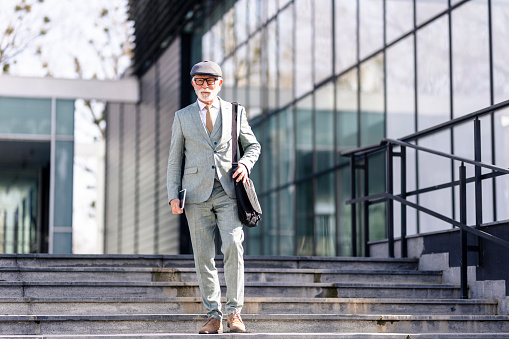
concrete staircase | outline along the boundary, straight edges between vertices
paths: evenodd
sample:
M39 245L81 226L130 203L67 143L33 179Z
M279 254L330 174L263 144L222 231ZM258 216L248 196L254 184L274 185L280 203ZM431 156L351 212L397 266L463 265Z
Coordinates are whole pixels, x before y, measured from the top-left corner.
M242 316L250 333L236 334L208 335L220 338L246 337L280 338L509 338L509 315L497 315L498 300L461 300L459 285L443 284L441 271L417 271L418 261L414 259L341 258L308 257L246 257L245 305ZM192 256L88 255L61 256L55 255L1 255L0 263L0 338L196 338L198 330L207 319L201 302ZM218 267L223 263L217 259Z

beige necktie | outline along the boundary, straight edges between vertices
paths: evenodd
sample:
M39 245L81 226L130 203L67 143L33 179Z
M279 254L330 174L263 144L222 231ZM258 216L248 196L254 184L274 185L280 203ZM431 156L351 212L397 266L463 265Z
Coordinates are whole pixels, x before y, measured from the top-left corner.
M213 123L212 121L210 109L211 105L206 105L205 107L207 111L206 116L206 127L210 134L212 131L213 127Z

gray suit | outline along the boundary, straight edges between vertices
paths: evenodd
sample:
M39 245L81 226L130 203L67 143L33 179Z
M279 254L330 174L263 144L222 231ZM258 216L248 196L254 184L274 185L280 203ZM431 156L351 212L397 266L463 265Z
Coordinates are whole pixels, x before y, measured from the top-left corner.
M168 201L178 198L179 187L185 188L187 192L186 203L200 203L209 198L213 188L216 169L222 186L226 193L231 198L235 197L232 168L231 140L232 108L231 103L220 99L221 120L218 118L210 136L204 127L200 117L198 103L196 102L176 112L172 129L171 145L169 155L167 175ZM240 142L244 150L244 156L239 160L250 171L258 158L261 148L248 123L245 108L239 105L239 116L237 129ZM220 140L212 141L217 127L221 127ZM183 177L181 181L181 163L185 155L185 167Z
M187 189L186 205L185 209L190 232L201 295L209 317L221 320L223 316L220 299L221 295L219 280L214 260L215 254L214 233L217 226L222 242L221 250L224 255L224 271L227 288L226 299L226 313L240 312L244 299L243 226L238 218L232 170L232 142L238 142L231 137L232 113L232 104L220 99L219 113L211 133L206 130L200 116L198 103L196 102L176 112L173 124L167 174L168 201L178 198L179 188ZM248 123L245 109L239 105L237 132L239 140L246 152L239 161L250 171L258 158L261 148ZM184 172L181 180L182 158L186 159Z

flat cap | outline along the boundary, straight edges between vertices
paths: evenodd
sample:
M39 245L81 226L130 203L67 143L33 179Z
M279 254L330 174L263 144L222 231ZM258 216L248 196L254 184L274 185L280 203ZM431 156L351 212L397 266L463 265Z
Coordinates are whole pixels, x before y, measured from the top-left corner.
M222 71L220 66L216 63L212 61L201 61L193 66L190 72L191 76L199 75L210 76L222 77Z

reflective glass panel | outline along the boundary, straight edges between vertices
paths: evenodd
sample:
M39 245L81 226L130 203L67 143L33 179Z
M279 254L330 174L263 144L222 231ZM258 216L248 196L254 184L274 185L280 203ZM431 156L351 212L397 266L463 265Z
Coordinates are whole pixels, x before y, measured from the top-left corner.
M68 227L72 226L72 217L73 185L73 174L74 152L74 142L68 141L57 141L55 149L55 190L54 221L54 225Z
M386 26L387 42L389 43L412 30L414 24L413 19L414 17L413 12L414 8L413 4L413 0L386 0Z
M490 105L490 71L488 31L488 9L486 0L475 0L466 3L456 9L452 13L452 23L453 91L453 118L458 117L475 111Z
M247 105L248 95L248 61L249 63L247 45L242 45L237 51L235 59L235 64L234 73L236 89L236 101L243 105ZM251 114L248 110L248 118L251 118Z
M238 0L235 5L235 24L236 40L237 46L243 42L247 39L247 0Z
M313 220L313 180L308 180L298 184L296 198L297 196L297 242L296 255L313 255L314 243L313 235L314 231Z
M7 134L26 134L47 135L51 135L51 99L45 99L11 98L0 97L0 133Z
M333 36L332 31L333 30L332 15L333 14L331 1L314 1L314 36L315 40L314 55L315 83L319 83L332 75L332 69L333 59L332 50L333 46L332 39Z
M293 181L294 177L295 169L294 124L293 107L290 107L280 112L277 115L279 120L278 124L279 158L278 164L280 184L280 186Z
M316 242L315 254L319 256L336 256L336 224L335 209L334 186L334 173L330 173L317 178L317 196L316 198L314 215L315 219L315 244Z
M352 220L351 217L351 205L347 205L346 202L351 199L351 182L350 169L348 164L346 164L337 171L337 183L336 187L338 194L338 200L337 204L338 214L338 232L337 237L338 245L337 256L352 256L351 231Z
M224 41L223 26L223 22L224 21L220 20L210 29L213 33L213 38L211 48L211 57L213 61L220 62L224 57Z
M274 192L268 195L267 195L264 201L266 201L265 207L263 210L263 228L264 244L263 255L278 255L277 250L279 238L278 235L278 214L277 202L276 198L278 193Z
M279 197L279 211L280 219L279 217L280 233L280 251L279 255L289 256L290 255L295 255L295 236L294 211L295 191L295 187L293 185L278 191Z
M418 96L417 100L418 104L418 130L422 130L446 121L450 119L450 83L448 23L447 17L443 17L417 32L417 74Z
M495 112L494 119L495 153L496 165L505 168L509 168L509 108ZM496 178L497 219L498 220L502 220L509 219L509 199L509 175L504 175Z
M293 56L294 52L293 43L293 34L294 30L293 15L293 5L291 5L278 15L279 45L278 53L279 65L279 107L282 107L289 103L293 100Z
M278 153L278 131L277 127L278 115L272 115L267 121L264 125L264 139L263 146L264 152L262 164L264 168L264 190L268 190L275 187L277 184L276 180L279 160Z
M336 124L336 132L338 155L338 159L341 163L349 161L349 158L345 158L341 157L340 152L352 149L358 146L357 138L358 134L357 119L358 103L358 99L357 95L358 91L357 68L336 79L336 107L337 111Z
M416 8L417 26L429 20L443 11L447 10L448 4L448 0L432 0L434 1L426 0L416 0Z
M312 58L313 48L312 40L313 36L312 21L312 0L295 0L296 12L296 22L295 29L296 33L295 44L295 89L297 98L310 91L313 87Z
M297 103L296 112L296 146L297 168L297 177L300 178L313 174L313 137L312 100L312 96L307 96L306 98Z
M266 45L266 72L267 77L266 84L266 92L267 98L266 103L266 108L269 112L275 110L277 107L277 85L278 61L278 57L277 52L278 52L277 29L277 21L273 21L267 25L266 34L267 34Z
M249 96L248 100L249 104L250 119L254 118L262 113L261 92L261 61L262 57L261 42L261 35L258 31L249 41L249 54L250 56L249 61L250 63L248 68L249 74Z
M328 83L328 84L318 89L315 93L315 129L316 147L317 171L328 169L334 165L334 87L332 83Z
M335 60L335 70L336 74L340 73L355 64L357 60L357 37L357 10L356 1L346 0L336 0L335 3Z
M236 45L235 32L235 9L232 7L223 17L223 22L224 36L223 41L224 51L225 57L234 51Z
M249 34L251 34L259 27L260 21L260 1L256 0L248 0L247 4L248 18L249 30Z
M492 0L492 19L493 49L493 56L494 88L495 103L501 102L509 99L509 69L507 59L509 52L509 31L508 27L509 17L509 3L505 0Z
M415 97L414 56L413 49L414 51L413 37L409 37L401 41L389 48L386 52L387 63L386 67L387 101L387 137L397 139L415 132Z
M385 134L384 125L384 77L383 54L379 54L360 65L360 77L361 81L360 86L361 105L360 109L361 139L361 146L369 145L378 143L383 139Z
M219 96L224 99L231 102L239 101L235 94L235 84L234 57L230 57L224 61L225 62L221 65L223 76L223 84Z
M360 59L364 58L376 51L382 48L384 43L383 36L384 29L383 28L383 0L363 0L359 1L360 19Z
M56 100L56 134L59 135L74 136L74 100Z

